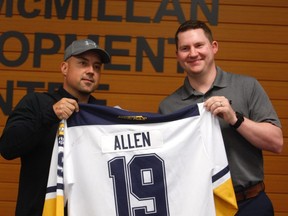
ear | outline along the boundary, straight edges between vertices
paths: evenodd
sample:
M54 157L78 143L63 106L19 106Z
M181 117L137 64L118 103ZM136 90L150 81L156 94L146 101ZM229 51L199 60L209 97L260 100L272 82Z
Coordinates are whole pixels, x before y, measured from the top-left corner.
M213 53L216 54L218 51L218 42L217 41L213 41L212 44Z
M68 68L68 63L66 62L62 62L60 66L61 71L65 78L66 74L67 76Z
M178 49L176 49L175 52L176 59L178 59L179 55Z

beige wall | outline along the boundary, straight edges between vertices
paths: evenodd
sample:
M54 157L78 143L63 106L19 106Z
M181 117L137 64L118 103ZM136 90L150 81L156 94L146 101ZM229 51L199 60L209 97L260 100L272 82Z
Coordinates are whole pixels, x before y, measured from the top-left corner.
M96 97L107 101L107 105L119 105L125 109L136 111L143 111L156 112L160 101L182 84L184 75L177 72L177 66L175 58L175 46L169 42L179 25L179 20L173 15L160 17L160 22L155 23L160 6L164 1L140 0L134 1L134 8L126 9L127 1L106 1L106 8L99 10L98 1L92 1L91 19L83 20L88 13L84 13L84 1L80 1L79 16L76 20L71 18L71 5L64 19L57 18L57 14L54 4L52 8L52 18L45 18L45 0L35 3L31 0L23 7L29 13L38 8L40 12L35 18L24 18L17 9L16 1L10 16L6 16L6 0L0 9L1 24L0 33L0 41L4 41L2 57L6 60L0 60L0 135L7 119L7 113L27 92L27 86L33 86L32 82L37 82L37 91L48 91L48 84L62 82L62 77L59 71L59 64L63 57L64 48L73 34L82 39L89 35L95 37L99 35L99 45L112 51L112 65L103 69L101 82L105 88L96 92ZM273 103L283 125L285 147L283 153L277 155L265 152L265 179L267 191L274 204L277 216L283 216L288 214L288 147L288 7L288 0L240 0L236 1L226 0L217 1L209 0L204 2L217 24L211 26L220 49L216 57L217 63L224 70L256 77L264 87ZM9 161L0 158L0 214L7 216L13 215L17 193L19 160ZM51 33L54 40L48 39L42 40L40 48L50 50L51 54L40 55L40 63L37 59L39 52L37 42L41 35L46 35ZM192 13L190 0L185 0L180 4L184 17L188 19ZM155 56L159 55L159 59L155 59L157 66L153 65L151 55L144 52L137 52L143 45L144 40ZM23 41L27 40L29 46L28 51L16 37L9 37L14 31L23 36ZM135 17L141 17L149 22L142 21L132 22L126 16L127 11ZM208 22L207 14L202 13L203 9L198 8L197 18ZM98 20L105 15L114 16L114 21L108 21ZM176 5L169 3L165 10L175 10ZM25 51L29 52L26 59L20 64L20 55L26 56ZM7 40L3 40L3 35L8 36ZM9 100L12 100L12 107L9 106ZM164 47L162 59L160 54Z

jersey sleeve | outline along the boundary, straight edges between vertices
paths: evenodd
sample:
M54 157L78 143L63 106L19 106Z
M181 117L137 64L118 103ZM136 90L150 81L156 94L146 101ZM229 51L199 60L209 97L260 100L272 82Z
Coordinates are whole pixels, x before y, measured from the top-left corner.
M202 104L198 104L201 115L202 121L206 122L205 124L201 124L202 137L206 140L204 143L211 146L206 146L206 150L209 158L213 167L213 171L212 180L214 199L216 211L216 216L230 216L235 215L238 209L237 203L232 182L229 167L224 144L219 123L218 119L211 114L210 112L206 111Z
M58 131L57 135L55 139L50 166L48 181L47 186L45 199L43 211L42 216L64 216L64 189L63 168L64 146L64 141L65 121L62 121L59 125Z

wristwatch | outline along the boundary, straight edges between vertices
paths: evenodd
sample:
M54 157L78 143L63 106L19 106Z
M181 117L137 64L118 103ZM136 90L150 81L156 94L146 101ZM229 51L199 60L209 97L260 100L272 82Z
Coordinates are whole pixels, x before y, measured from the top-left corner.
M235 129L236 129L241 125L244 120L244 117L242 113L236 112L235 111L237 119L236 123L232 125L230 123L230 126L234 128Z

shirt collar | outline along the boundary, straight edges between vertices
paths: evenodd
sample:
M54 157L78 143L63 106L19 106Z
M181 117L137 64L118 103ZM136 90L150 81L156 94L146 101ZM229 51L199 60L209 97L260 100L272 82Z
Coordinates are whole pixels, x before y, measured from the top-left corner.
M215 88L225 88L228 84L228 78L226 72L223 71L220 67L216 67L217 72L216 77L209 91L208 92ZM181 95L183 101L184 100L188 99L191 95L199 96L204 94L197 91L191 86L189 82L188 77L186 77L184 81L184 82Z

